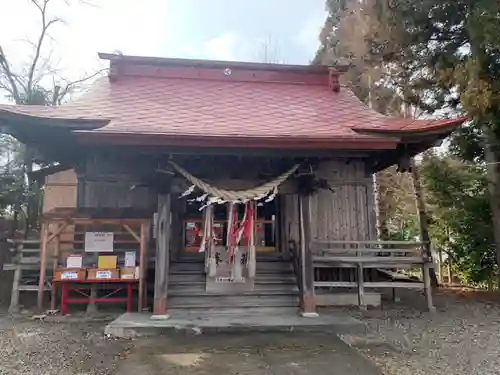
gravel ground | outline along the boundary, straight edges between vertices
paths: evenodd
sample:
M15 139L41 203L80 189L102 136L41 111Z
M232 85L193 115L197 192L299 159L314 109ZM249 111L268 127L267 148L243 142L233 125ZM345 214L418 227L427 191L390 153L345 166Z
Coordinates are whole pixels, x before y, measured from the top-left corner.
M440 291L435 297L435 304L438 311L435 315L423 312L424 298L410 292L402 297L401 303L394 305L386 305L381 309L370 310L360 316L372 331L366 336L344 336L343 340L355 346L364 355L374 361L386 375L429 375L434 374L479 375L500 374L500 305L498 296L470 293L463 294L452 291Z
M35 321L25 318L14 319L4 315L0 315L0 374L35 375L98 375L112 374L118 361L127 354L129 343L106 339L103 334L104 322L86 321L78 319L61 322Z
M362 320L368 325L369 333L365 335L346 335L341 338L372 361L387 375L432 375L436 374L475 375L500 374L500 295L476 293L458 293L454 291L440 291L435 298L437 314L429 314L424 311L425 299L411 292L404 293L401 302L396 305L387 303L380 309L373 309L362 314L357 310L350 311ZM103 332L106 321L84 320L74 316L70 319L56 318L41 322L23 318L13 319L0 312L0 374L39 375L101 375L122 373L114 370L119 366L129 365L121 360L131 356L143 356L140 342L111 340L104 337ZM286 333L282 339L287 342Z

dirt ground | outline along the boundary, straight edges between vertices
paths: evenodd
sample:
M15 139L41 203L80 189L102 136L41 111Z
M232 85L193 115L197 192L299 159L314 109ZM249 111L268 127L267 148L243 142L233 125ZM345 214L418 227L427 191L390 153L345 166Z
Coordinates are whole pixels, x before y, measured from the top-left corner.
M0 312L0 374L53 375L105 375L170 374L174 375L195 374L206 375L232 374L255 375L279 374L404 375L447 373L457 375L477 375L500 374L500 295L453 290L439 292L434 301L438 310L435 315L424 312L424 298L416 294L403 294L400 304L385 303L383 307L362 313L355 309L348 310L367 324L369 331L366 335L343 335L341 340L332 335L299 333L241 334L206 336L176 336L128 341L106 338L103 333L107 320L100 317L86 318L75 316L67 318L51 318L47 321L32 321L28 315L14 319ZM335 313L334 309L322 313Z

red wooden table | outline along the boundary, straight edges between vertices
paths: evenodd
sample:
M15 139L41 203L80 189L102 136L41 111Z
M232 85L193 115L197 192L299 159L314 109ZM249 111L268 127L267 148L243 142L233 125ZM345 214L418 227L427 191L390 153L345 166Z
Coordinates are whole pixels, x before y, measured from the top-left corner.
M68 315L68 304L73 303L90 303L94 302L103 303L126 303L126 311L131 313L133 302L133 285L137 283L140 280L132 279L103 279L99 280L63 280L53 281L57 285L61 285L61 315ZM99 297L91 297L90 294L82 290L82 285L86 285L87 289L89 284L102 285L104 284L113 286L106 295ZM126 290L127 294L126 297L116 297L115 295L122 290ZM80 295L77 297L71 297L69 293L72 291Z

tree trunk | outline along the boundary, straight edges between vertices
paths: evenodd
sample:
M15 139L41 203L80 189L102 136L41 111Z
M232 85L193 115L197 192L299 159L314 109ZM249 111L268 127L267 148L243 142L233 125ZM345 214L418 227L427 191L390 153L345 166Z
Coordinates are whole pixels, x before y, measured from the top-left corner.
M410 167L413 183L414 189L419 223L420 231L420 240L424 243L426 254L431 260L432 258L431 244L428 227L428 223L429 221L425 206L425 202L423 196L423 189L421 184L420 175L418 168L413 159L411 162L411 169ZM430 268L429 271L431 283L432 287L438 287L439 285L437 278L436 273L434 268Z
M26 207L24 229L24 237L27 238L29 237L33 224L33 217L34 219L33 209L35 208L33 202L33 183L31 179L31 173L33 170L33 154L31 148L24 144L24 158L23 163L24 175L26 187L25 186L27 196L25 201Z
M373 190L374 195L375 215L376 221L377 239L382 241L383 237L384 228L381 212L381 203L380 190L379 177L375 172L372 176Z
M493 149L492 145L496 144L497 140L493 131L486 125L483 126L484 147L485 159L487 168L488 188L490 196L490 203L492 214L493 228L496 253L496 258L499 271L497 271L497 285L500 289L500 187L499 189L500 183L499 163L500 159Z

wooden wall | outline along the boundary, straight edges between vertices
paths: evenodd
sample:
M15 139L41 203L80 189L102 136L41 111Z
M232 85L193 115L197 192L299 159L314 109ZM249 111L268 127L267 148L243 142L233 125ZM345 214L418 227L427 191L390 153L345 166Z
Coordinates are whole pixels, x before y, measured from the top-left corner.
M372 177L366 171L363 159L345 159L339 158L321 162L316 172L319 178L326 179L333 191L321 190L310 198L311 221L312 238L322 240L372 240L376 238L376 229ZM89 207L128 207L149 208L154 213L157 208L157 195L155 189L145 186L130 187L144 183L155 169L154 159L145 157L111 155L90 155L79 171L78 198L78 205ZM298 224L297 197L291 184L287 183L281 191L280 206L284 212L281 230L287 234L279 236L285 244L285 239L294 239L298 241ZM226 181L221 180L212 182L218 186L229 188L241 188L255 185L256 181ZM183 178L173 180L173 199L189 185ZM173 214L180 209L173 204Z
M154 170L154 160L142 157L137 157L133 155L99 154L89 155L78 169L78 206L83 207L125 207L148 208L155 211L157 206L157 197L156 192L149 187L144 185L145 180Z
M363 159L337 159L323 162L319 166L317 172L318 177L326 179L333 191L321 190L310 198L311 224L312 238L320 240L370 240L376 238L376 228L372 176L366 173ZM299 242L298 225L298 210L297 195L289 194L282 198L281 205L285 205L285 229L289 234L289 238Z
M46 212L56 207L76 207L77 183L77 177L74 170L70 169L52 174L45 177L42 212Z
M43 195L42 214L56 207L76 207L77 201L77 175L73 169L69 169L52 174L45 177ZM71 248L71 244L68 243L74 239L74 227L69 225L60 237L62 242L61 249L64 250ZM53 240L48 246L48 251L52 252L56 246ZM55 230L55 226L48 227L51 231Z

